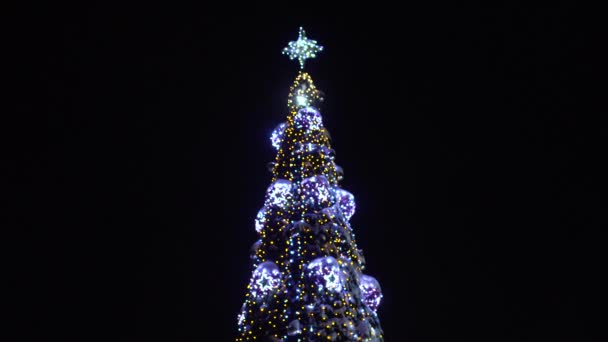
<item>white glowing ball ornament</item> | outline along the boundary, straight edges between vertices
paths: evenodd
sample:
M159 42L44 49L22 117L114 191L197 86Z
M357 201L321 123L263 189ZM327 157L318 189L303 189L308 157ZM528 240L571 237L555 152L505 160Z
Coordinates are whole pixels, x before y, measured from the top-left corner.
M342 290L345 281L343 272L341 271L339 263L335 258L329 256L327 257L321 257L313 260L307 265L308 274L318 286L318 290L321 291L325 288L330 291L338 292Z
M322 127L322 117L319 111L311 107L306 107L299 110L298 111L294 118L295 126L296 128L303 129L308 131L317 130ZM296 99L298 102L301 100L299 95ZM303 99L307 101L305 97Z
M349 220L354 215L356 207L354 198L353 194L343 189L338 188L336 191L336 195L337 199L340 209L347 220Z
M327 205L330 201L331 197L330 190L330 184L326 177L321 175L317 175L305 179L301 182L302 196L305 203L312 206L318 206Z
M252 296L258 299L268 295L268 294L277 289L280 284L281 280L281 274L279 268L274 262L268 261L267 262L261 263L256 269L253 274L250 285L250 289Z
M362 274L360 277L360 290L363 297L363 302L371 309L376 312L381 300L382 296L380 285L376 279L370 276Z
M273 207L284 208L291 199L291 194L292 184L290 181L283 179L279 179L271 184L268 188L266 194L265 207Z

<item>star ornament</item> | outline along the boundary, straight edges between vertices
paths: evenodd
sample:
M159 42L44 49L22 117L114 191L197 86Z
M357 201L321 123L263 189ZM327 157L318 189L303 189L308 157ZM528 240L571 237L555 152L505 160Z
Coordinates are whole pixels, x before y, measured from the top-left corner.
M289 42L288 46L283 49L283 54L288 55L291 60L298 59L301 69L305 68L304 67L305 59L310 59L316 57L316 53L322 51L323 47L317 44L316 40L307 39L304 29L300 26L298 40Z

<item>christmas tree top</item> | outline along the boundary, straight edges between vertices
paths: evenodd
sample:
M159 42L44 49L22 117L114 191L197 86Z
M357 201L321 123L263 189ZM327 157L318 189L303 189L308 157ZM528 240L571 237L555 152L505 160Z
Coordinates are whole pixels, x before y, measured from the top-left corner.
M306 58L307 59L316 58L316 53L323 50L322 46L318 45L316 41L307 38L304 29L300 26L298 40L289 42L287 47L284 48L283 53L288 55L292 60L297 58L300 64L300 68L303 69Z

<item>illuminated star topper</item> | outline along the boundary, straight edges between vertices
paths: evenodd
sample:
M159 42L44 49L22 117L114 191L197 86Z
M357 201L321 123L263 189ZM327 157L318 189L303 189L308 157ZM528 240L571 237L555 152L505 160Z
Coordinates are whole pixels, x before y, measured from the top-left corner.
M301 69L305 68L304 67L305 60L316 57L316 53L322 51L323 47L317 44L316 40L307 39L304 29L300 26L298 40L289 42L287 47L283 48L283 54L288 55L291 60L298 59Z

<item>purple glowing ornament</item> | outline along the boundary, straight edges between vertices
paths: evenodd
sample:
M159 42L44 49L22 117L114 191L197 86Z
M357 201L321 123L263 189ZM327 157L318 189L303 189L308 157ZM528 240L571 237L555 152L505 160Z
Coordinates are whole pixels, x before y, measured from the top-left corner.
M356 207L354 197L351 193L343 189L338 188L336 191L336 195L339 206L342 212L346 219L346 220L350 220L350 218L354 215Z
M277 289L280 284L281 280L281 275L280 271L278 267L275 263L270 261L266 261L258 266L254 272L251 280L250 287L250 291L253 297L257 299L261 298L268 295L268 294Z
M319 293L325 288L330 291L338 292L342 290L344 282L344 275L337 260L332 257L328 256L315 259L310 262L307 267L309 277L311 277L318 287Z
M306 143L306 144L297 142L299 143L296 144L297 148L296 147L295 152L299 153L312 152L316 151L316 150L320 149L319 145L311 143Z
M301 184L302 193L303 199L305 203L312 206L316 206L327 205L330 201L330 186L329 182L326 177L321 175L317 175L304 179Z
M297 128L311 131L312 130L317 130L321 128L322 124L322 118L320 113L315 109L311 107L307 107L300 109L297 113L294 118L295 127Z
M268 188L266 194L265 206L269 207L273 207L284 208L288 202L291 198L291 192L292 184L289 180L279 179L271 184Z
M380 285L376 279L370 276L362 274L360 277L360 290L362 294L364 303L371 309L376 312L381 300L382 296Z
M279 150L284 136L285 129L288 125L285 123L280 123L273 131L271 134L271 143L273 147L277 150Z

